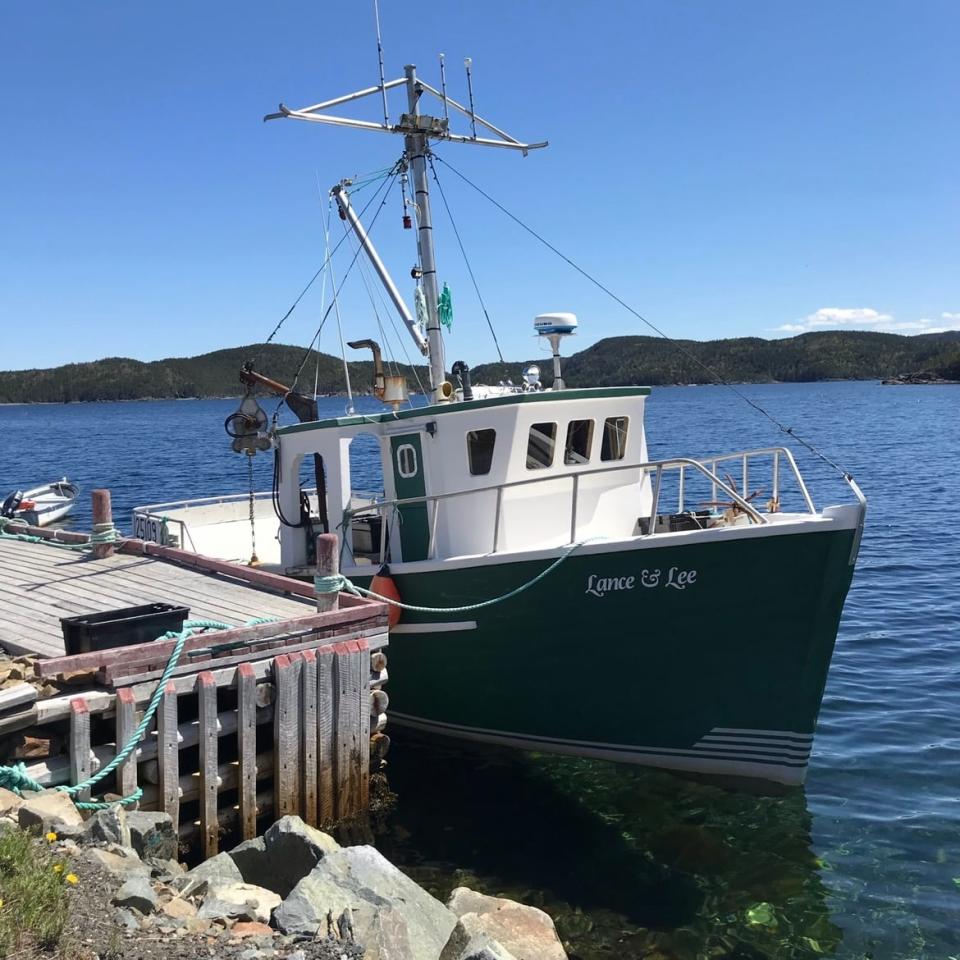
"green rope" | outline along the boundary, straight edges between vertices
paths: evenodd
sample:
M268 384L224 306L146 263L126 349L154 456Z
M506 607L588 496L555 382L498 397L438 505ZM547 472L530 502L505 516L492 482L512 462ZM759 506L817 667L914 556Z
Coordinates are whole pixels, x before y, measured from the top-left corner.
M395 599L383 596L365 588L359 587L342 574L314 577L314 589L317 594L328 594L344 591L390 604L406 611L434 614L463 613L481 609L510 599L526 591L544 579L556 569L577 549L589 541L581 541L572 544L552 563L529 581L500 596L473 604L451 607L431 607L407 604Z
M119 537L113 523L94 524L89 540L83 543L67 543L59 540L46 538L22 532L8 532L8 530L24 529L29 527L24 521L16 518L0 517L0 539L43 544L66 550L78 552L90 551L96 545L118 542Z
M104 767L87 779L75 785L58 787L59 791L66 793L72 798L102 780L129 757L146 734L162 698L165 686L177 665L186 641L197 629L212 629L217 630L230 629L229 624L208 620L192 620L186 622L181 632L170 631L162 635L158 640L176 639L176 643L140 723L119 753ZM141 800L143 790L138 786L133 793L115 802L74 800L75 805L80 809L93 810L106 809L116 804L129 805Z
M0 787L9 790L21 797L23 790L39 791L45 789L27 774L25 763L21 762L10 766L0 766Z
M224 630L231 629L230 625L213 620L192 620L186 622L181 632L169 631L156 639L163 640L176 639L176 643L141 721L125 745L109 763L86 780L72 786L61 786L57 788L71 797L78 809L89 810L107 809L113 806L134 804L142 798L143 791L139 787L130 795L115 801L83 801L75 799L77 794L91 787L103 779L129 758L147 732L161 700L167 682L177 666L187 639L200 629ZM41 791L45 788L29 776L23 762L9 766L0 766L0 786L22 796L22 790ZM251 626L276 620L272 618L254 618L246 625Z

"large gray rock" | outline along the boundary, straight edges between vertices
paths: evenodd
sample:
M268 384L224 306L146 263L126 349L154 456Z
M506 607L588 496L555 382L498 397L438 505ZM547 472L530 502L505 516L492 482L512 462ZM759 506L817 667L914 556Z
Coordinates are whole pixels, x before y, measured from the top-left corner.
M243 878L235 863L227 853L219 853L174 880L173 884L182 896L188 896L205 891L209 886L242 882Z
M242 874L244 881L265 887L284 897L318 864L324 855L340 849L339 844L330 836L308 825L299 816L285 816L271 826L262 837L247 841L234 848L229 854Z
M129 845L133 847L142 859L152 858L175 861L178 857L178 838L170 815L162 812L135 811L127 813L126 819L129 830Z
M56 790L45 790L41 792L29 795L18 809L18 823L23 828L38 827L45 832L51 830L55 832L61 825L69 827L83 827L83 819L73 802L66 793Z
M357 846L327 853L307 877L300 881L274 914L274 922L286 934L328 935L328 918L339 918L350 909L354 939L364 946L366 960L431 960L438 957L456 924L456 917L437 900L421 888L370 846Z
M454 890L446 905L459 919L441 955L439 960L467 960L469 945L474 938L488 938L520 960L567 960L567 956L557 934L552 919L542 910L506 899L488 896L463 887Z
M198 917L207 920L247 920L268 923L273 910L281 904L281 898L270 890L251 884L241 883L210 885L198 912Z
M130 837L130 831L127 821L127 813L122 807L114 806L109 808L96 811L85 824L83 841L95 843L112 843L127 847L131 846Z
M134 909L145 915L153 913L159 905L159 898L148 879L144 877L132 877L119 888L112 898L112 902L115 906L129 910Z

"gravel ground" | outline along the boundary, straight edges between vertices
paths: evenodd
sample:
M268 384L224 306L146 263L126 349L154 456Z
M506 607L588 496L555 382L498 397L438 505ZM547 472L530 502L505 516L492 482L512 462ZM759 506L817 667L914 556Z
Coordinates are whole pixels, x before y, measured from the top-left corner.
M60 956L66 960L192 960L213 957L235 960L260 960L289 957L293 960L361 960L364 952L360 946L329 940L302 940L277 934L271 937L232 938L229 930L214 923L209 933L191 933L174 927L174 921L143 920L139 930L125 930L116 919L116 909L110 901L121 881L77 856L70 867L80 880L72 892L70 915L60 949Z

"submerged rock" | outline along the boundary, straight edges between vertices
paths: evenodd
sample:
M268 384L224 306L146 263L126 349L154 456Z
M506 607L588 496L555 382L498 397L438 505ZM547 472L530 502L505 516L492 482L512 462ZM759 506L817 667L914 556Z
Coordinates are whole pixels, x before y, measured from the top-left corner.
M454 890L446 905L459 919L441 955L440 960L466 960L471 955L466 952L475 938L487 937L507 952L522 960L566 960L566 955L551 918L542 910L506 899L488 896L463 887ZM479 939L477 947L483 947L483 940Z
M350 925L356 942L364 946L366 960L421 960L438 957L456 924L456 917L437 900L421 888L369 845L340 849L326 854L309 875L299 882L275 913L274 920L282 932L323 937L339 933L337 921L349 910Z

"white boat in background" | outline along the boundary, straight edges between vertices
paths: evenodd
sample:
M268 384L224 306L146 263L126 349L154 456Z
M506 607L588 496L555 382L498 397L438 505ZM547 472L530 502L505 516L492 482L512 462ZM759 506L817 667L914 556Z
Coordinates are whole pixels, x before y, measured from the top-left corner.
M11 519L21 520L31 525L43 527L62 519L73 509L79 493L79 486L65 477L58 481L29 489L25 491L18 490L7 496L0 508L0 516Z

